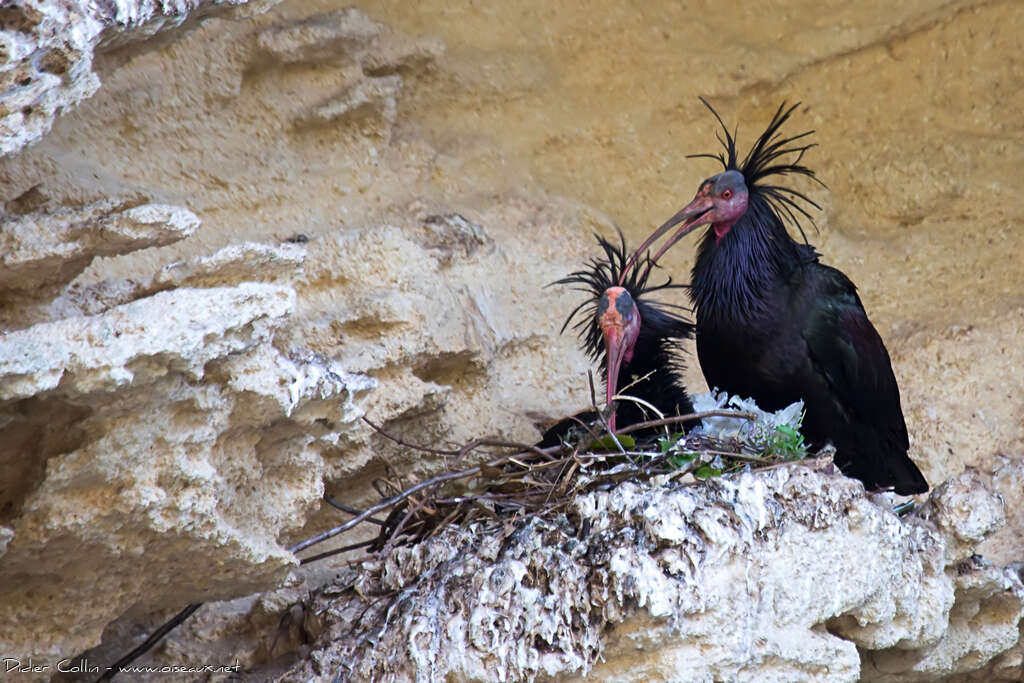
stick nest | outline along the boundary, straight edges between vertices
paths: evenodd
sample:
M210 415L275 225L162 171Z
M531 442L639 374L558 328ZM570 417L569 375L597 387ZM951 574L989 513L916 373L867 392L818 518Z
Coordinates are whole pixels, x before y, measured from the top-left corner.
M342 525L293 547L296 552L361 524L372 523L380 527L374 539L304 559L305 563L357 548L367 548L372 555L385 555L396 547L418 543L454 524L464 526L481 519L510 524L530 514L551 515L564 511L577 495L614 487L627 480L681 485L745 469L766 469L807 456L799 431L770 423L766 432L761 422L764 413L712 410L647 422L602 437L594 426L580 423L558 445L545 448L483 438L456 449L444 450L414 445L391 436L372 423L374 430L404 446L444 457L447 472L415 484L390 476L375 482L383 500L365 511L354 510L326 496L328 503L357 516ZM701 428L686 434L670 430L703 419L728 417L733 424L749 421L748 434L758 434L757 438L721 437ZM464 461L487 459L484 463L464 468ZM371 516L387 510L385 518Z

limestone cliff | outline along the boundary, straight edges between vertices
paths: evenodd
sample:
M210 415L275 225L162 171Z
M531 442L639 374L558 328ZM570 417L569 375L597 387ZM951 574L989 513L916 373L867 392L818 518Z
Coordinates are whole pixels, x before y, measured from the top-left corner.
M683 156L713 147L713 126L695 96L707 95L746 138L783 99L804 100L798 114L821 145L806 158L827 184L813 242L854 279L893 356L916 459L934 486L951 479L917 515L900 521L843 479L790 469L679 491L623 491L578 502L625 555L613 563L563 520L537 520L521 530L515 557L488 551L471 528L398 556L495 580L494 591L476 593L481 619L500 607L554 638L541 647L501 623L445 632L416 652L467 642L466 659L444 664L456 676L477 676L489 646L508 675L637 677L689 667L694 676L797 675L831 681L820 662L834 658L837 679L930 680L1020 676L1019 616L1024 444L1024 305L1019 243L1024 201L1012 182L1024 169L1022 20L1015 3L919 0L893 8L863 1L828 9L807 0L724 9L721 4L507 3L285 1L65 2L32 0L0 6L0 594L0 655L47 663L89 651L94 664L120 657L150 627L190 602L215 600L147 659L165 664L237 656L249 667L292 677L341 664L375 671L377 655L353 642L302 644L302 628L280 637L282 616L331 592L332 568L297 569L289 545L339 521L319 504L325 489L358 508L377 496L370 483L388 470L419 478L444 464L382 440L358 420L367 413L393 433L425 442L461 442L487 433L529 442L539 422L587 406L587 361L560 327L575 295L545 285L574 269L592 252L592 231L638 239L687 200L708 168ZM541 601L556 584L529 583L523 571L549 561L602 580L602 602L518 612L527 593ZM395 578L406 599L386 637L417 643L426 590L447 585L429 576ZM693 245L681 244L664 265L685 280ZM526 553L528 545L550 537L569 544ZM815 573L846 585L837 599ZM688 381L700 392L700 369L691 366ZM365 580L385 581L384 563Z

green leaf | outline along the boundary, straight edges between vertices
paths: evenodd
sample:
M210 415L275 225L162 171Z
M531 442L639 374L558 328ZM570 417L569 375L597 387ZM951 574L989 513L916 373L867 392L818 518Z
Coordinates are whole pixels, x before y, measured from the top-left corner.
M675 468L679 468L695 460L698 455L698 452L680 452L672 455L668 458L668 462Z
M792 439L800 438L798 431L794 428L788 425L783 424L776 427L776 430L786 436Z
M705 480L709 478L719 476L722 474L722 470L705 464L695 470L694 475L698 480Z
M685 434L681 432L671 433L670 437L660 437L657 442L662 454L666 454L674 448L685 438Z
M594 450L601 450L616 451L619 449L610 435L600 438L594 445ZM635 448L635 439L630 435L621 435L616 437L623 448Z

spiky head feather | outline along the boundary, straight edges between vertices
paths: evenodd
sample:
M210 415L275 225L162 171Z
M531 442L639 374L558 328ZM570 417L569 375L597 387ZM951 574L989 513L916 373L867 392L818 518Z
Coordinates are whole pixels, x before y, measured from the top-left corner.
M802 192L783 185L764 181L774 176L801 175L809 178L820 185L825 186L812 170L801 163L804 153L817 145L813 143L805 144L799 143L814 133L812 129L791 137L784 137L778 131L798 106L799 102L788 107L785 102L781 104L765 130L758 138L740 164L738 160L736 144L736 131L730 133L720 115L702 96L700 101L709 109L721 126L721 132L715 134L723 148L723 152L687 155L691 158L710 158L718 160L726 171L735 170L742 174L749 193L761 196L775 212L797 228L806 241L806 236L800 223L797 213L814 222L813 218L800 202L805 202L818 210L822 208ZM795 155L795 159L783 160L788 155Z
M608 288L618 286L625 288L636 303L644 324L641 334L650 333L658 334L665 338L685 338L692 334L692 324L675 313L673 309L687 310L680 306L650 299L648 295L662 290L687 288L689 286L674 283L670 278L659 284L649 284L652 264L649 254L631 265L624 237L619 233L620 241L617 245L595 234L605 258L591 258L585 269L573 272L551 284L574 285L573 289L586 293L587 298L572 311L561 328L562 333L571 325L581 339L586 353L595 361L603 361L604 345L601 330L595 323L600 298Z

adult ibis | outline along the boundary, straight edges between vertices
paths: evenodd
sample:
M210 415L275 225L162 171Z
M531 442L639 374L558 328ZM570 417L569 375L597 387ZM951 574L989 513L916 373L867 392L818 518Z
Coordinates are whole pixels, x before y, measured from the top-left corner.
M800 191L784 184L787 177L817 178L802 162L812 131L787 137L778 132L797 107L782 105L740 163L735 139L712 107L705 102L721 126L722 153L694 155L717 159L724 170L700 183L695 198L653 233L638 253L677 225L678 229L654 256L654 261L684 235L698 227L709 225L699 244L690 290L696 313L696 345L700 365L709 386L754 399L765 410L777 410L799 399L805 400L804 436L814 445L834 444L836 465L847 475L860 479L868 490L889 489L903 495L928 491L928 483L908 455L909 442L896 381L886 347L866 313L853 282L839 270L821 263L817 251L807 243L799 219L809 217L809 207L821 208ZM786 222L799 229L803 243L791 238Z
M604 257L592 259L584 269L572 273L553 284L570 285L585 293L585 299L568 316L561 330L573 325L587 354L600 365L605 376L606 401L609 406L619 391L642 402L636 402L625 399L618 401L608 420L609 429L613 430L658 417L643 404L652 405L665 416L692 413L692 404L683 384L682 342L693 336L694 325L681 315L680 306L658 300L658 293L682 287L669 280L656 284L650 283L654 262L635 253L630 258L623 238L618 245L598 236ZM555 445L574 420L564 420L545 432L541 445ZM591 413L577 416L581 421L593 420L597 416Z

